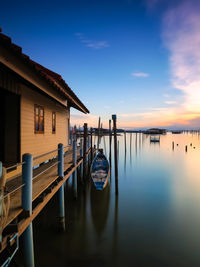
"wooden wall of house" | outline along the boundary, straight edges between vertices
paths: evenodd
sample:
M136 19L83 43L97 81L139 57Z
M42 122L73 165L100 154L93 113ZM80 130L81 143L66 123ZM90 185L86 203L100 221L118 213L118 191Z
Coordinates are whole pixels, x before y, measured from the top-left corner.
M21 156L25 153L31 153L34 157L56 149L58 144L61 143L65 146L68 145L68 127L69 109L65 108L58 103L48 97L37 92L29 88L25 85L20 85L21 97L21 120L20 124L21 138ZM35 133L34 128L34 105L36 104L42 106L44 109L44 133ZM56 131L53 135L52 130L52 112L56 112ZM56 155L56 153L52 153L52 154L44 157L34 162L34 165L38 164Z

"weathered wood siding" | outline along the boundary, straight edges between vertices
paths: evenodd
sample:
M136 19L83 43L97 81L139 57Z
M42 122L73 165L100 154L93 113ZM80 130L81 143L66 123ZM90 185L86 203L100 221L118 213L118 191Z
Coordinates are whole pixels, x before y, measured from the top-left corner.
M20 85L21 97L21 118L20 127L21 135L21 158L24 153L31 153L34 157L43 154L52 150L57 149L57 145L61 142L64 146L68 145L68 126L69 110L52 100L48 97L37 92L32 90L24 85ZM34 128L34 105L37 104L44 107L44 133L35 133ZM52 133L52 112L56 112L56 130L55 134ZM34 162L34 165L38 164L56 155L58 153L53 153Z

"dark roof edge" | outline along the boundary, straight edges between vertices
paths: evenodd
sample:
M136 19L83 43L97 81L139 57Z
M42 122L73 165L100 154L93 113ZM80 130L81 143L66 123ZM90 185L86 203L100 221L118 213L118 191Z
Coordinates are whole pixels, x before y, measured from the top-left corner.
M72 106L77 109L86 114L91 112L86 108L86 107L76 95L68 85L63 79L62 76L48 69L36 62L32 60L26 55L22 53L22 48L13 43L12 42L11 38L1 33L1 30L0 33L0 42L5 45L9 47L16 55L21 57L21 58L25 63L30 65L34 70L35 71L41 75L39 76L41 76L47 80L47 82L61 93L68 99L71 104L70 106ZM45 71L42 73L43 72L36 67L38 66ZM48 73L48 76L51 76L52 79L49 79L45 73ZM63 87L59 86L58 82L59 82L63 85L61 86ZM54 80L55 82L52 81Z

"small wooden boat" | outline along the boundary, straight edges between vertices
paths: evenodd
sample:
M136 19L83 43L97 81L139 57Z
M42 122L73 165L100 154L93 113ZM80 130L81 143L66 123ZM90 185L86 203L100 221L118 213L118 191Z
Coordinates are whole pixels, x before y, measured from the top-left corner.
M150 136L150 142L160 142L160 136L158 137L154 136Z
M107 184L109 176L110 176L110 170L109 163L106 157L103 152L103 149L100 149L98 153L94 159L92 163L91 170L91 176L94 184L97 190L101 190L105 188Z

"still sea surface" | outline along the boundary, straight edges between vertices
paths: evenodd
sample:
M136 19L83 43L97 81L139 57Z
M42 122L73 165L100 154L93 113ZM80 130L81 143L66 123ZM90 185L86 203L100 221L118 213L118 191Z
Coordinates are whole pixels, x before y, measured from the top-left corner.
M89 177L85 186L79 186L77 200L74 199L71 179L67 182L65 190L66 225L67 231L63 233L57 231L58 213L58 197L56 196L50 201L48 205L33 223L36 266L85 266L92 267L109 266L122 267L126 266L147 267L163 267L167 266L186 267L200 267L200 136L194 133L174 134L168 133L164 135L160 135L160 143L150 143L150 135L138 134L126 134L126 150L124 135L118 136L119 146L119 160L118 164L119 174L119 195L115 196L115 187L114 156L112 151L112 170L108 185L103 191L96 191ZM109 136L101 139L101 144L108 156L109 151ZM174 140L174 150L171 148ZM189 147L185 152L185 145Z

